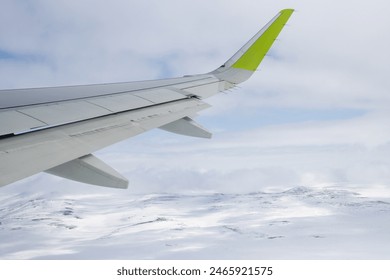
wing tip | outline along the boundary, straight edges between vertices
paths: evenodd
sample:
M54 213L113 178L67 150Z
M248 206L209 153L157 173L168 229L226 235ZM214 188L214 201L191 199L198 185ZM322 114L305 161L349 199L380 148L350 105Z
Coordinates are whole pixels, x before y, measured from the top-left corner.
M296 10L291 8L287 8L282 10L281 9L280 13L291 13L291 14Z
M273 44L274 41L278 36L294 11L294 9L288 8L282 10L252 38L222 66L211 73L224 80L231 82L235 84L240 83L246 80L254 73Z

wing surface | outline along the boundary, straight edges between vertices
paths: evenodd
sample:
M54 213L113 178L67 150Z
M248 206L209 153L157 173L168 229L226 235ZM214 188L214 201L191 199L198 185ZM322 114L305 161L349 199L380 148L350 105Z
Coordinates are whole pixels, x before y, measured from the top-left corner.
M110 145L154 128L161 128L171 132L197 137L210 138L211 134L190 117L209 107L203 99L233 87L249 78L254 72L293 12L290 8L280 12L261 30L231 58L221 67L209 73L176 78L148 81L92 85L6 90L0 90L0 187L43 171L66 178L90 184L121 188L126 188L129 183L126 179L106 164L92 155L96 151Z

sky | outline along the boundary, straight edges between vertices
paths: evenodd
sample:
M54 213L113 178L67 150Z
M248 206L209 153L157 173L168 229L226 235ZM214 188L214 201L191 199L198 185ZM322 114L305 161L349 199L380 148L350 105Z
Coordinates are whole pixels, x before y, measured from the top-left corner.
M132 81L182 76L188 74L206 73L217 68L231 56L281 9L293 7L296 11L255 75L233 91L206 99L213 107L200 113L197 121L214 133L211 140L190 138L155 130L101 150L95 154L126 176L131 183L127 194L166 192L182 193L217 192L247 192L303 186L346 185L352 188L374 187L386 194L390 181L390 100L389 96L390 48L388 1L374 0L368 3L345 0L339 1L260 1L256 0L228 1L224 0L206 1L151 0L145 1L95 1L3 0L0 15L0 89ZM3 188L0 192L21 191L37 192L56 189L65 192L108 192L115 191L93 187L44 174L39 174Z

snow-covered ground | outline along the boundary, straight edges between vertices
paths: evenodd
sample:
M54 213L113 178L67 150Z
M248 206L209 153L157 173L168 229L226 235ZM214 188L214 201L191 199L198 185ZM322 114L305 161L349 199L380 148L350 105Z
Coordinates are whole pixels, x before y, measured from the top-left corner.
M390 259L390 199L385 196L378 198L374 188L353 192L349 189L334 186L330 187L296 187L285 190L239 194L212 193L208 194L170 194L128 195L126 191L83 194L65 194L58 192L37 194L16 192L8 192L0 197L0 259Z

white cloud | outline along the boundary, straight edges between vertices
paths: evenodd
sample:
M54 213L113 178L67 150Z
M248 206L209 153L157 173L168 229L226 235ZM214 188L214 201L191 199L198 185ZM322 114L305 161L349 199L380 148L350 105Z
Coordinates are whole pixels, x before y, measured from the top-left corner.
M378 183L387 182L387 160L382 157L387 154L389 138L387 120L389 58L388 51L390 40L386 35L390 20L387 16L388 2L376 0L369 5L348 1L239 1L157 1L55 1L6 1L1 11L0 49L15 55L12 59L0 59L1 87L15 87L124 81L205 72L216 68L230 56L280 9L289 7L296 8L296 12L256 75L233 94L216 96L208 101L215 106L202 114L205 125L217 118L215 138L210 141L188 139L161 133L147 134L103 151L99 154L139 184L157 191L162 184L165 190L179 190L182 184L189 184L195 189L219 190L245 178L248 191L257 188L256 181L262 185L309 184L340 181ZM250 120L250 114L256 110L271 110L285 114L277 123ZM332 110L349 110L353 108L362 113L347 117L316 117L315 109L332 114ZM307 116L295 119L290 110L313 110ZM224 116L235 117L237 127L242 120L244 129L239 129L224 120ZM26 59L26 55L41 58L37 60ZM117 152L129 154L113 158Z

